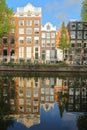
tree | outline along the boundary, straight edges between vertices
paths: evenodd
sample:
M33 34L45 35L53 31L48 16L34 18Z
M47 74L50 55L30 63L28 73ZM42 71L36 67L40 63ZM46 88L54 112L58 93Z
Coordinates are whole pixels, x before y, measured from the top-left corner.
M87 0L83 0L82 4L81 15L82 21L87 22Z
M5 35L10 32L13 27L12 22L11 22L13 18L13 10L7 7L9 6L6 4L6 0L0 0L0 38L1 38Z
M60 33L59 42L58 46L59 44L59 49L60 47L63 51L63 57L64 55L65 48L66 49L70 47L69 37L68 32L65 26L65 25L64 21L61 26Z

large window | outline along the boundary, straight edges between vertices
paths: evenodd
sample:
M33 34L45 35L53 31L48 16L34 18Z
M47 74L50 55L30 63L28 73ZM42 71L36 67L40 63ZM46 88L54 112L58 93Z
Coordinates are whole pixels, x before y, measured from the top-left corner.
M14 44L14 36L10 36L10 43L13 44Z
M3 43L6 44L7 42L7 37L3 37Z
M26 50L26 57L30 59L31 57L31 47L27 47Z
M19 20L19 26L24 26L24 20Z
M45 38L46 36L45 37L46 33L44 32L42 32L42 38Z
M45 50L42 50L42 60L45 60Z
M34 32L35 34L39 34L39 28L34 28Z
M32 42L32 37L26 37L26 42L27 44L31 44Z
M82 39L82 31L78 31L77 34L77 39Z
M32 28L27 28L26 30L26 34L32 34Z
M24 34L24 28L19 28L19 34Z
M31 97L31 90L29 89L27 89L26 93L26 97Z
M87 48L87 43L84 43L84 47Z
M32 26L32 20L27 20L26 23L27 26Z
M83 27L82 23L78 23L78 29L81 30L83 29Z
M70 33L71 37L71 39L75 39L76 37L76 32L75 31L71 31Z
M39 37L34 37L34 43L37 44L39 43Z
M34 20L34 25L39 25L39 20Z
M50 33L48 33L46 34L47 38L50 38Z
M55 38L55 33L52 32L51 34L51 38Z
M3 56L7 56L7 49L3 49Z
M35 59L38 59L39 57L38 52L38 48L35 48Z
M75 30L76 28L76 23L71 23L70 28L71 30Z
M24 43L24 37L19 37L19 43Z
M24 47L19 47L19 58L24 58Z
M85 31L84 34L84 39L87 39L87 31Z

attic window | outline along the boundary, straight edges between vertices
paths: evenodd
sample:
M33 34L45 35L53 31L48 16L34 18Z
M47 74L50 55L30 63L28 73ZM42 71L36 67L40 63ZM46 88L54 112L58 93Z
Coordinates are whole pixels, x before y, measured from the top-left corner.
M50 30L50 25L47 25L47 30Z

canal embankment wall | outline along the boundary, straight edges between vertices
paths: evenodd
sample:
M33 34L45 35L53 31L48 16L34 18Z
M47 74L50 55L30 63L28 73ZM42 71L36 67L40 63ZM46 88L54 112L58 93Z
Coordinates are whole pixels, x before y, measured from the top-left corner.
M86 73L87 71L87 66L86 65L82 66L84 65L80 65L78 66L79 65L73 66L54 66L56 65L49 66L51 65L47 66L43 66L35 65L31 66L27 65L26 66L22 65L19 66L13 65L8 66L10 65L3 65L1 66L0 67L0 71L10 71L8 72L12 71L19 72L23 71L28 72L82 72Z

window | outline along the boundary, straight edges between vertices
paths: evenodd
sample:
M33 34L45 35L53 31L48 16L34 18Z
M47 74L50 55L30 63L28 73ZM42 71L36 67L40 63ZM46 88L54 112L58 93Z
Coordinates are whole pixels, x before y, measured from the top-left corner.
M50 30L50 25L47 25L47 30Z
M19 58L24 58L24 47L19 47Z
M13 44L14 44L14 36L10 36L10 43Z
M19 103L20 105L24 105L24 99L19 99Z
M19 43L24 43L24 37L19 37Z
M39 20L34 20L34 25L39 25Z
M39 37L34 37L34 43L37 44L39 43Z
M39 105L38 100L34 100L33 103L34 106L38 106Z
M76 23L71 23L70 28L70 29L75 30L76 28Z
M32 26L32 20L27 20L26 23L27 26Z
M87 39L87 31L85 31L84 34L84 39Z
M71 37L71 39L75 39L76 37L76 32L75 31L71 31L70 33Z
M34 28L34 33L37 34L39 33L39 28Z
M26 99L26 103L27 105L31 105L31 100L30 99Z
M14 33L14 29L11 29L11 33Z
M49 60L50 58L50 50L46 50L46 59Z
M45 50L42 50L42 60L45 60Z
M84 47L87 48L87 43L84 43Z
M55 44L55 40L50 40L52 41L50 42Z
M50 38L50 33L48 33L46 34L47 38Z
M24 34L24 28L19 28L19 34Z
M26 112L31 112L31 108L26 108Z
M27 47L26 50L26 56L27 58L31 58L31 47Z
M50 45L50 40L47 40L47 44L46 44L48 48Z
M45 92L44 88L41 88L41 94L44 94Z
M82 23L78 23L78 28L79 30L83 29L83 27Z
M51 38L55 38L55 33L51 33Z
M31 90L27 90L26 93L26 97L31 97Z
M32 37L26 37L26 42L27 44L31 44L32 42Z
M81 43L77 43L77 47L81 47Z
M19 26L24 26L24 20L19 20Z
M27 28L26 30L26 34L32 34L32 28Z
M42 34L42 38L43 38L47 37L44 35L46 35L43 31Z
M77 33L77 39L82 39L82 33L83 32L79 31Z
M75 47L75 44L73 43L71 43L71 47Z
M19 96L23 96L24 94L24 92L21 88L19 91Z
M6 44L7 42L7 37L3 37L3 43Z
M7 49L3 49L3 56L7 56Z
M35 48L35 59L38 59L39 57L38 52L38 48Z
M45 47L45 39L42 39L42 47Z
M38 90L36 90L38 89L34 90L34 97L38 97Z

